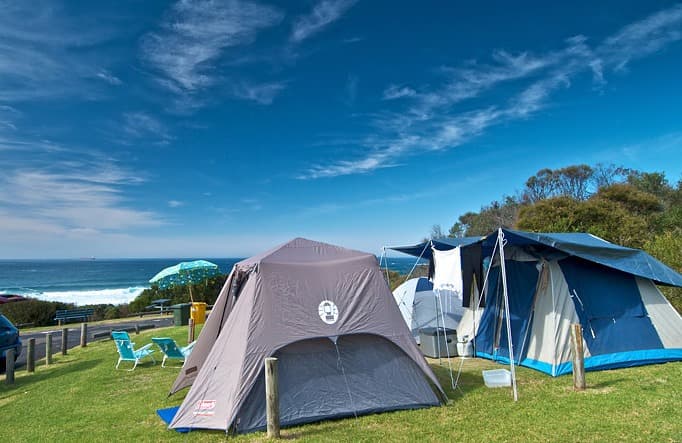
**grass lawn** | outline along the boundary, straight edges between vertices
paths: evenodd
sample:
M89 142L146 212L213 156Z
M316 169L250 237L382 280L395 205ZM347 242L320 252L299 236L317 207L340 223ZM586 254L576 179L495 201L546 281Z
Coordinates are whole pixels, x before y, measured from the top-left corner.
M464 362L459 391L452 391L446 362L430 361L451 401L446 406L420 410L394 412L312 424L282 430L283 438L305 441L465 441L478 442L501 441L657 441L682 441L682 362L592 373L587 373L588 390L579 393L572 391L572 376L553 378L526 368L518 369L519 402L513 403L509 388L488 389L484 386L480 370L502 367L487 360L469 359ZM16 373L16 383L10 387L5 384L4 375L0 376L0 435L3 442L73 441L88 442L111 441L266 441L264 432L227 438L224 433L200 431L184 434L168 430L155 413L156 409L178 405L187 390L168 398L167 393L180 368L161 368L159 364L143 363L133 372L113 369L118 357L112 341L90 343L87 348L70 350L68 355L55 354L53 364L48 367L38 361L35 374L29 374L23 369ZM144 332L134 338L138 346L151 341L152 336L172 336L180 343L186 339L186 328L174 327ZM130 362L122 362L121 367L130 368ZM453 366L456 370L460 360L454 359Z

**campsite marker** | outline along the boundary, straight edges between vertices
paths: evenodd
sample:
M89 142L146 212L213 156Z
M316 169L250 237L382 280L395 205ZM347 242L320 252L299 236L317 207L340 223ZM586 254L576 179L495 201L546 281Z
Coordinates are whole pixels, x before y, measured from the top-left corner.
M81 326L80 345L82 347L86 347L87 345L87 323L82 323Z
M62 330L62 334L61 351L62 355L67 355L68 335L68 328L63 328Z
M278 375L277 366L278 358L265 358L266 401L267 433L267 437L280 439L280 424L279 409L278 386Z
M27 351L27 372L31 373L35 372L35 342L36 342L35 338L29 338L28 342Z
M574 390L585 390L586 386L584 363L584 351L582 329L581 324L571 324L571 336L573 364L573 372Z
M46 333L46 357L45 362L46 366L49 366L52 362L52 334L53 333L50 332Z
M15 348L11 348L6 351L5 357L6 355L6 379L5 381L7 385L12 385L15 381Z
M190 318L188 321L188 344L193 342L195 338L195 326L194 319Z

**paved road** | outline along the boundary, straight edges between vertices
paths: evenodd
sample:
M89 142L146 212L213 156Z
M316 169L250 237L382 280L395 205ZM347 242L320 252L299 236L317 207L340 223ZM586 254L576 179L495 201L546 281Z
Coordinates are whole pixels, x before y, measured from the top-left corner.
M20 333L23 347L20 355L16 363L17 369L26 365L27 348L29 338L36 338L35 351L35 356L36 362L45 357L46 346L45 345L47 333L53 333L52 344L52 349L53 355L61 353L62 343L62 327L56 326L53 330L34 333ZM103 332L108 332L113 329L134 328L137 323L142 328L152 326L155 328L169 326L173 325L173 317L165 317L163 318L147 319L141 318L128 321L106 324L88 324L88 342L109 339L108 334L98 338L92 337ZM80 338L81 326L80 323L63 326L69 329L68 333L67 348L70 349L80 345Z

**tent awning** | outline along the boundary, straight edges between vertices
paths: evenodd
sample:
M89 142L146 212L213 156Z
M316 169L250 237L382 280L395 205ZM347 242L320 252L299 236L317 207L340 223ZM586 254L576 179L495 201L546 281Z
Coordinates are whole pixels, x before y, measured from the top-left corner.
M643 251L614 244L588 233L535 233L502 229L508 245L519 246L539 246L548 247L564 253L573 256L637 276L650 279L659 284L682 287L682 275ZM466 254L466 248L478 243L483 249L483 258L491 253L498 236L494 233L483 237L473 237L438 239L416 245L391 247L389 248L409 255L431 259L430 243L438 250L449 250L461 245Z

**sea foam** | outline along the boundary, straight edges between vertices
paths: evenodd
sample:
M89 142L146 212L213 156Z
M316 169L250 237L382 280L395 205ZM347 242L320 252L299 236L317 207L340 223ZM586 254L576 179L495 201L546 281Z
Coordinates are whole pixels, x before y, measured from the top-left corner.
M127 288L93 290L71 291L50 291L30 294L31 297L47 301L71 303L78 305L111 304L115 305L128 303L135 299L147 287L131 287Z

